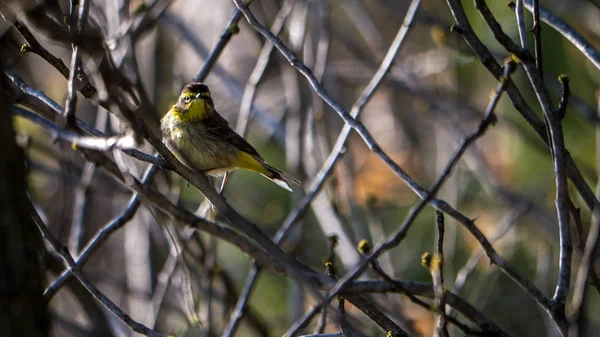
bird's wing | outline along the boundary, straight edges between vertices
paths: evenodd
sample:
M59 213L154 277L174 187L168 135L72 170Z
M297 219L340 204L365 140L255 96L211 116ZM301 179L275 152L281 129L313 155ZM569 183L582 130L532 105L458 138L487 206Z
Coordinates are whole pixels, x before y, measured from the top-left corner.
M215 112L213 116L203 121L206 131L209 135L218 139L225 140L233 145L240 150L260 159L264 160L254 147L232 129L226 119Z

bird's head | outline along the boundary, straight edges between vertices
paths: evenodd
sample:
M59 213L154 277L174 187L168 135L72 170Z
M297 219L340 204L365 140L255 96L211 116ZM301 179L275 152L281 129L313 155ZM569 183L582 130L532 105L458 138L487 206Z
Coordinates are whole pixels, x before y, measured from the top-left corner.
M214 104L209 89L205 84L198 82L191 82L185 86L177 102L172 109L173 115L178 119L185 122L192 122L199 121L208 117L214 113Z

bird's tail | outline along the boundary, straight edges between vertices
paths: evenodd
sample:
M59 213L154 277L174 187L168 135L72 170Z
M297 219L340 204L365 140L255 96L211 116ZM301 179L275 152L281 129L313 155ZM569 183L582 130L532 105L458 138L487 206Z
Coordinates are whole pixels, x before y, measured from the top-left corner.
M257 158L249 154L242 152L240 158L239 167L253 171L261 174L279 186L291 192L290 183L300 186L301 182L285 172L274 167L268 164L259 158Z
M288 184L292 183L296 185L301 186L301 182L296 179L287 173L269 165L263 162L262 164L266 171L266 173L260 173L264 176L269 179L276 184L285 189L291 192L292 190Z

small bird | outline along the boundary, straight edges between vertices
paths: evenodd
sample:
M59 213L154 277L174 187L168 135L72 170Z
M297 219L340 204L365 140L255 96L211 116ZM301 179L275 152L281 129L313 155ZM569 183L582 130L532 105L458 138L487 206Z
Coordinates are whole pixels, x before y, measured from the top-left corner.
M243 138L232 129L227 121L216 110L209 89L205 84L198 82L191 82L185 86L177 102L161 120L161 129L163 141L179 160L191 168L213 176L225 174L237 168L241 168L259 173L286 190L291 191L290 183L301 185L299 181L288 174L267 164L261 155Z

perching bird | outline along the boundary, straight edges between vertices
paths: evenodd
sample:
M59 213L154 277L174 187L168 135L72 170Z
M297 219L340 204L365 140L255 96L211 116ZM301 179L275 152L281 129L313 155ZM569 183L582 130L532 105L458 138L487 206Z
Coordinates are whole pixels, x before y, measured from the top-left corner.
M292 191L288 183L300 184L300 182L288 174L267 164L260 154L245 140L232 129L229 124L216 110L209 89L205 84L198 82L192 82L185 86L177 102L161 120L161 128L163 141L178 159L190 167L210 175L221 175L238 168L250 170L261 174L286 190Z

